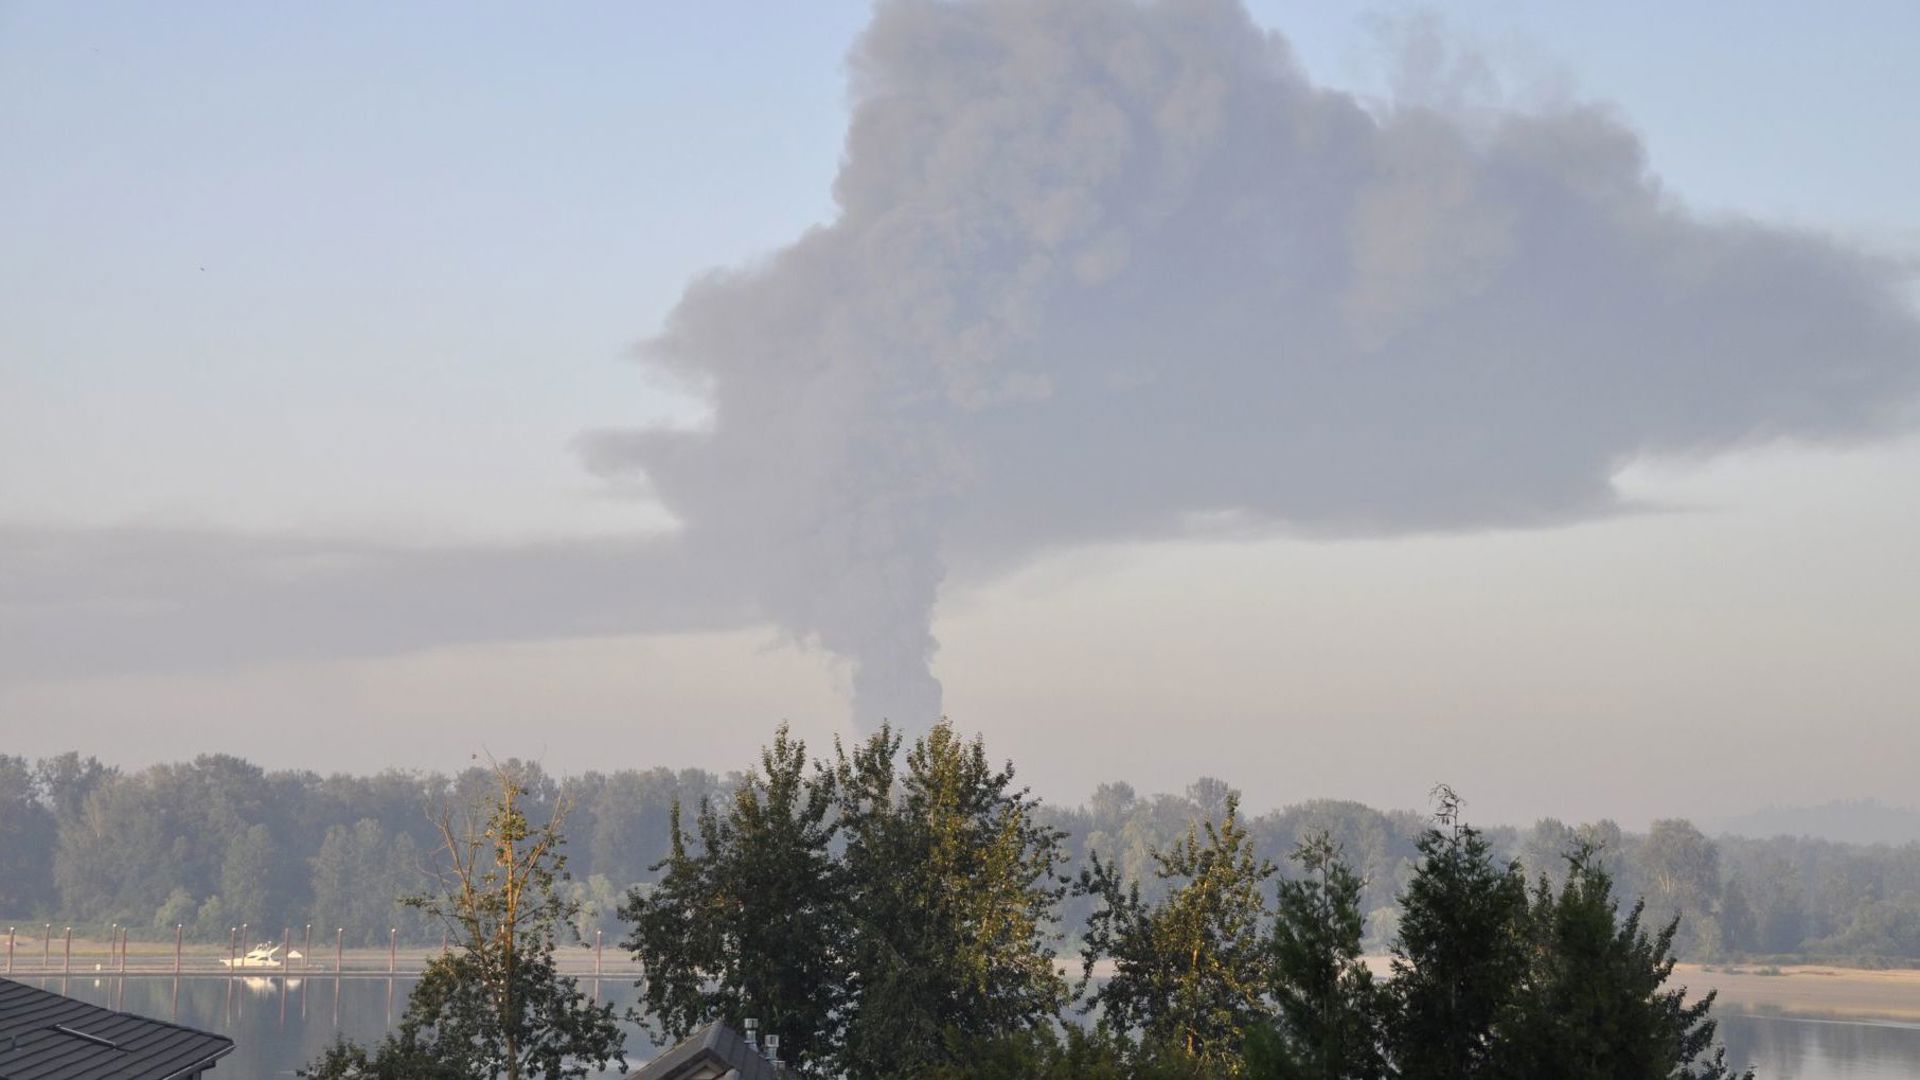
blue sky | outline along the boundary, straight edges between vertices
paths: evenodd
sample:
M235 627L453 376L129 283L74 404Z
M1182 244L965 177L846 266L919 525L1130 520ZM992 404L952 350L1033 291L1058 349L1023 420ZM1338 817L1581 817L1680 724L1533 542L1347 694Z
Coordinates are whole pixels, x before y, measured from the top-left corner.
M698 406L627 361L699 273L753 263L831 218L848 101L842 57L870 14L864 3L328 5L0 3L0 526L183 529L421 546L622 534L665 527L667 514L588 475L573 447L581 431L685 417ZM1873 643L1920 627L1871 598L1908 595L1896 576L1920 521L1902 508L1920 452L1905 442L1826 456L1779 452L1697 468L1647 462L1635 476L1661 499L1726 511L1671 527L1609 523L1464 545L1465 539L1091 554L943 601L942 671L958 719L999 735L1066 798L1110 773L1168 788L1206 767L1205 756L1158 746L1088 766L1066 749L1126 692L1093 688L1102 655L1167 656L1167 681L1210 679L1223 736L1261 725L1258 655L1205 659L1124 619L1145 600L1271 634L1259 613L1190 599L1251 576L1310 572L1356 583L1442 567L1536 566L1411 603L1408 624L1479 595L1504 635L1521 641L1542 631L1539 595L1618 596L1611 574L1645 584L1669 547L1677 567L1736 566L1718 593L1697 575L1645 593L1644 628L1714 609L1702 635L1766 612L1771 660L1810 655L1807 703L1844 678L1865 695L1848 753L1815 765L1795 796L1901 795L1897 773L1852 767L1920 704L1896 661L1825 669L1800 632L1820 624L1835 655L1875 656ZM1644 138L1654 173L1689 207L1818 230L1894 257L1920 259L1920 164L1910 103L1920 99L1920 5L1484 3L1450 5L1441 26L1495 74L1463 83L1473 100L1606 102ZM349 725L418 729L396 752L405 763L435 765L472 699L444 688L483 668L521 671L522 711L564 681L573 725L552 736L561 747L595 741L634 714L712 710L731 766L782 711L822 734L836 730L838 685L816 658L759 634L683 641L531 641L507 664L497 649L183 672L146 683L49 675L0 688L0 732L34 751L81 747L127 761L228 745L284 765L249 726L275 700L298 696L349 713ZM1420 680L1381 697L1361 661L1422 671L1423 639L1386 635L1324 660L1330 675L1300 689L1322 716L1406 716L1442 696L1530 768L1553 756L1554 737L1506 738L1549 688ZM1285 35L1314 81L1373 97L1387 94L1397 71L1392 42L1426 17L1413 5L1252 3L1255 19ZM1629 694L1619 665L1660 672L1597 607L1587 631L1621 647L1555 673L1558 687L1605 684L1580 723L1619 723L1651 701L1687 700L1714 743L1740 733L1755 701L1718 692L1729 672L1713 649ZM1702 794L1669 777L1646 789L1587 783L1562 807L1544 781L1485 800L1511 815L1604 810L1612 800L1712 813L1763 800ZM1020 629L1076 609L1115 627L1112 640L1023 664ZM1317 770L1303 769L1254 803L1316 793L1413 802L1425 788L1412 765L1342 790L1306 791ZM685 761L707 743L669 730L617 740L622 755ZM1332 623L1394 606L1303 586L1299 601ZM1037 708L1069 716L1051 742L991 718ZM1756 583L1799 572L1827 585L1790 604ZM154 714L206 723L166 744L136 734ZM1766 739L1818 722L1810 703L1765 720ZM473 720L498 751L516 717L501 712ZM1802 753L1747 761L1758 774L1789 776ZM1364 747L1313 735L1332 759L1362 761ZM379 757L341 752L318 763L369 768ZM563 769L591 760L539 745ZM1839 551L1872 528L1871 555Z

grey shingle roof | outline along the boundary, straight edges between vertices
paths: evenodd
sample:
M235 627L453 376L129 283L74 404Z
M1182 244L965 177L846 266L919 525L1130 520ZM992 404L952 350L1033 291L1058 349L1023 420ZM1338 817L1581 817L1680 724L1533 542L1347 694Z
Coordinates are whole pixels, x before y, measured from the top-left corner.
M0 1080L169 1080L189 1076L233 1050L234 1042L226 1037L96 1006L0 977Z
M685 1040L630 1075L628 1080L784 1080L784 1074L746 1043L741 1036L723 1023L714 1022L694 1032Z

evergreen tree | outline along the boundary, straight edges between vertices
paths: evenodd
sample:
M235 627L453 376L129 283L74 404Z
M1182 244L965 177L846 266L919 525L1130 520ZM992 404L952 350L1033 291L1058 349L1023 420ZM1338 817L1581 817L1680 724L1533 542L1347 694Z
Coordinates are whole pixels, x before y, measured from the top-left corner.
M528 791L509 767L495 766L496 791L458 823L449 809L434 822L442 840L436 890L407 901L448 926L457 946L432 960L412 993L400 1026L373 1051L339 1043L301 1075L332 1080L367 1076L390 1080L454 1077L558 1080L586 1075L622 1058L622 1037L610 1007L591 1004L573 979L559 974L555 960L556 933L573 915L558 886L566 875L560 826L565 810L556 804L546 824L535 827L521 804Z
M1390 1040L1399 1073L1408 1080L1466 1080L1498 1074L1502 1050L1499 1023L1510 1010L1527 965L1522 933L1528 902L1525 880L1514 864L1496 865L1489 842L1461 819L1461 801L1444 785L1435 791L1439 803L1434 822L1417 844L1422 860L1405 893L1398 940L1394 946Z
M1176 1049L1137 1046L1115 1033L1066 1024L1058 1030L1048 1027L978 1041L967 1048L962 1060L933 1065L927 1072L928 1080L1214 1080L1218 1073Z
M715 1018L737 1026L747 1017L759 1018L767 1033L780 1036L784 1056L805 1070L818 1072L835 1044L844 979L840 966L846 923L839 868L833 859L835 776L817 765L809 776L804 745L782 725L757 770L747 773L724 816L703 800L698 821L698 848L690 852L674 804L672 848L658 887L630 890L620 913L634 928L624 944L645 967L642 1002L658 1031L676 1040Z
M1037 819L1038 804L1025 789L1014 788L1012 767L993 769L980 740L963 741L943 719L907 753L905 773L895 779L900 736L887 727L839 757L837 786L845 838L845 896L849 911L847 1023L837 1065L852 1080L919 1075L959 1059L978 1041L1051 1026L1067 999L1067 986L1052 965L1052 928L1063 892L1061 834Z
M1527 919L1529 968L1505 1041L1505 1075L1518 1079L1548 1076L1570 1080L1721 1080L1737 1075L1725 1064L1724 1049L1713 1046L1716 1024L1709 1016L1714 993L1688 1004L1684 988L1665 989L1674 967L1673 944L1678 928L1676 918L1650 939L1642 928L1643 901L1620 920L1611 880L1590 844L1581 844L1565 857L1570 872L1557 893L1543 874Z
M1156 906L1142 902L1138 882L1126 881L1116 867L1093 853L1077 887L1101 900L1089 922L1083 959L1083 989L1103 960L1112 962L1112 976L1089 996L1086 1008L1100 1010L1099 1027L1112 1034L1138 1033L1144 1046L1171 1048L1225 1076L1237 1071L1243 1031L1269 1021L1265 881L1276 873L1273 864L1257 857L1238 817L1238 793L1225 797L1221 821L1190 827L1186 837L1166 851L1153 851L1157 876L1169 885L1165 900Z
M1255 1077L1294 1080L1372 1080L1385 1074L1382 990L1361 958L1364 917L1360 906L1366 883L1345 863L1341 850L1324 830L1302 839L1293 856L1304 876L1280 882L1273 936L1273 984L1278 1016L1274 1028L1257 1027L1249 1034L1248 1075Z

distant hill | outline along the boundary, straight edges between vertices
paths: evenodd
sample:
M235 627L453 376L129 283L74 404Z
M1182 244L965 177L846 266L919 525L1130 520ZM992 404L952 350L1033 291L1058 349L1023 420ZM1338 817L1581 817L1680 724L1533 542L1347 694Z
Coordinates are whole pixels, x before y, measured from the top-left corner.
M1703 822L1709 832L1765 839L1778 835L1805 836L1850 843L1899 845L1920 841L1920 809L1889 806L1873 799L1846 801L1835 801L1816 806L1770 807L1742 815Z

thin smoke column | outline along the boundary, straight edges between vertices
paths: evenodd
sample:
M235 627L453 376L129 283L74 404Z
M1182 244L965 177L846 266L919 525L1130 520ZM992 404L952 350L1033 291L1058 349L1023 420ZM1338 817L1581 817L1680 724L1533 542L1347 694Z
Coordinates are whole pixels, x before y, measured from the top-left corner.
M1920 340L1903 268L1815 234L1697 215L1663 191L1635 134L1602 109L1580 106L1473 116L1435 106L1369 104L1309 83L1285 46L1230 0L939 2L884 2L851 55L852 115L832 220L755 265L694 280L644 359L708 397L712 419L702 429L598 432L585 441L588 462L603 473L638 472L683 523L686 549L729 569L767 619L849 662L855 722L924 725L941 712L931 621L948 570L997 569L1057 544L1186 535L1216 527L1339 535L1556 524L1619 510L1614 474L1642 454L1714 454L1772 439L1847 443L1889 435L1911 422Z

